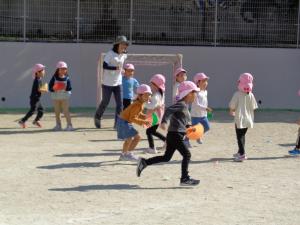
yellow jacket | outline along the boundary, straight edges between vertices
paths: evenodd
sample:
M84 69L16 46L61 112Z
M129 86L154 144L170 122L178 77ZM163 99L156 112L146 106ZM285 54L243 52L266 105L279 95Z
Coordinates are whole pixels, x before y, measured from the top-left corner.
M146 115L142 113L142 112L144 108L144 103L139 100L135 100L132 104L128 106L125 110L121 112L120 117L122 119L129 122L130 123L135 123L139 125L143 125L147 122L146 117Z

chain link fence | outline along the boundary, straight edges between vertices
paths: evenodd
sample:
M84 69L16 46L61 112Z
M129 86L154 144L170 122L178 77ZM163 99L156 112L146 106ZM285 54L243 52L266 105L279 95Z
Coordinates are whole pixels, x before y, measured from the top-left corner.
M134 44L181 45L222 46L265 47L280 47L299 48L299 17L300 13L299 6L299 0L179 0L120 0L0 0L0 41L51 42L112 42L117 35L126 35Z

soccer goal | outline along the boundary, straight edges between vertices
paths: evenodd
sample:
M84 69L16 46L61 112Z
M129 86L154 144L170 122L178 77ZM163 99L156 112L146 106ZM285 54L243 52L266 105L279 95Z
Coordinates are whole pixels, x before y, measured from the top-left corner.
M182 66L182 58L183 58L182 54L128 54L128 56L125 62L126 63L131 63L136 66L157 66L172 65L173 71L167 76L172 76L170 77L166 77L166 80L172 81L172 84L174 84L174 77L173 75L176 69ZM97 103L96 101L97 107L101 101L102 97L102 92L101 87L102 87L103 65L103 61L106 53L102 53L99 58L97 68ZM172 89L173 87L175 85L172 85ZM173 94L173 89L172 92Z

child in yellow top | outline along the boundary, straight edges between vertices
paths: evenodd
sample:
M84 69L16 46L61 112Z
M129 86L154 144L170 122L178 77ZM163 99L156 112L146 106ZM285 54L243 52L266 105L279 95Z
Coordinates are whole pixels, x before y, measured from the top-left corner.
M121 154L119 160L132 161L137 161L139 158L130 151L134 150L141 138L137 131L133 126L132 123L149 126L150 122L146 119L146 115L142 113L145 103L148 102L151 95L152 94L151 89L148 85L143 84L138 87L136 91L138 95L136 100L123 111L121 113L117 121L117 133L118 139L124 139L123 149Z

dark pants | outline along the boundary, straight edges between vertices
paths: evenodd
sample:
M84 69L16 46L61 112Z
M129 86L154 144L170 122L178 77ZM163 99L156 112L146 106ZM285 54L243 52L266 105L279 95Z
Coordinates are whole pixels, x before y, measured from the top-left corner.
M181 169L181 179L184 179L189 178L188 171L188 166L190 161L191 155L190 151L188 149L185 145L183 141L184 136L185 134L184 133L172 132L168 132L166 140L167 140L167 145L165 153L163 156L158 156L150 158L146 160L146 164L149 165L155 164L163 162L169 162L172 157L176 149L179 151L183 158L182 160Z
M130 99L123 99L123 110L124 110L131 104L132 100Z
M164 142L166 141L166 137L161 134L162 133L157 132L158 126L160 125L155 125L151 127L150 126L147 130L146 128L146 134L148 139L149 147L153 149L154 147L154 143L153 136L156 136L157 137Z
M299 149L300 149L300 128L298 128L298 135L296 143L296 148Z
M121 85L117 86L110 86L102 85L102 100L99 106L96 111L95 116L95 118L101 120L102 116L110 101L112 93L114 94L114 96L116 104L115 119L115 123L114 123L116 126L117 117L120 113L122 109L121 89Z
M236 127L235 126L237 139L238 144L238 148L239 148L238 152L240 155L244 155L245 153L245 136L248 129L249 128L242 128L240 129Z
M30 99L30 109L27 113L21 120L22 122L26 122L34 113L37 109L37 117L36 115L35 121L37 121L41 119L42 118L44 109L43 108L39 99Z

